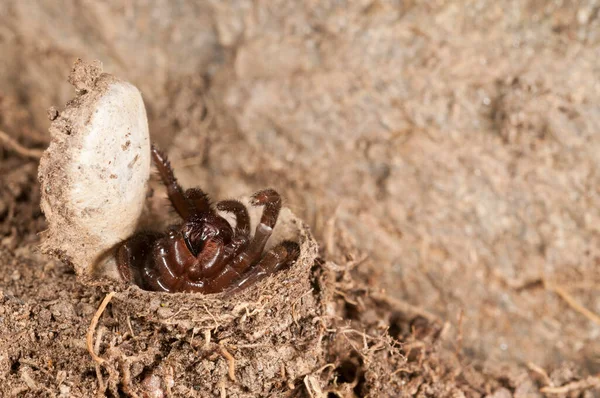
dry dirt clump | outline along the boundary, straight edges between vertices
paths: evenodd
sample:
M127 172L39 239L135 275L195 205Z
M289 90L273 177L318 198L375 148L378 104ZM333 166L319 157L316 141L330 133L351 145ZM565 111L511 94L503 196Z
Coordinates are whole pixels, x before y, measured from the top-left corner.
M134 86L102 71L101 63L97 61L89 64L77 59L69 77L69 82L75 87L77 96L60 112L53 108L49 111L51 143L40 160L39 175L41 187L41 207L48 221L48 230L44 232L43 251L56 254L73 265L77 273L83 275L90 274L100 268L103 274L115 274L114 265L109 252L114 245L129 236L134 232L143 209L146 196L150 165L150 140L145 109L140 93Z

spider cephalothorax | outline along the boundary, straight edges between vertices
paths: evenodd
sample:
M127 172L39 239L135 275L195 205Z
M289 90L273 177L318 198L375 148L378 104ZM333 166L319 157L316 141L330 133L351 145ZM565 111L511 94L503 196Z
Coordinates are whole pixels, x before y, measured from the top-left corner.
M252 196L251 205L264 207L263 214L254 234L250 237L250 219L246 208L240 201L228 200L218 202L214 208L205 193L197 188L189 189L184 192L177 182L166 156L153 145L152 156L162 179L167 188L168 196L177 213L182 217L184 223L169 228L166 233L148 232L139 233L119 244L116 251L117 266L123 279L136 283L142 289L169 292L190 292L215 293L224 291L234 293L293 263L299 255L299 245L290 241L284 241L263 255L263 251L276 223L281 207L281 198L275 190L269 189L261 190ZM235 229L222 217L218 215L217 210L231 213L236 217Z

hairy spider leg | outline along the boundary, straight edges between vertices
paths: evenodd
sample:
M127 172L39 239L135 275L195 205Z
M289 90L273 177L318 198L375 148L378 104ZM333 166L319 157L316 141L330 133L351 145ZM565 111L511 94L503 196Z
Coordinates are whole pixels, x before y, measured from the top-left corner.
M175 177L169 161L166 155L153 144L151 148L152 156L163 182L167 189L168 196L175 209L182 219L187 219L191 214L192 210L192 206L187 199L181 187L178 183Z
M199 188L190 188L185 191L185 196L187 199L189 204L191 204L194 210L194 213L197 214L203 212L210 212L212 211L209 198L207 194Z
M256 227L255 233L247 249L242 252L232 260L231 266L240 274L244 272L254 263L259 259L272 232L277 220L281 207L282 202L279 194L274 189L266 189L257 192L252 197L251 204L255 206L261 205L264 207L260 223Z
M250 228L250 220L247 209L245 205L239 201L235 200L225 200L218 202L216 207L220 211L228 212L234 214L236 220L235 236L245 235L249 232Z
M246 248L249 242L249 237L246 235L239 235L241 236L234 237L229 244L225 246L225 250L224 255L222 259L223 264L223 268L230 263L232 258L237 255Z
M279 193L274 190L269 188L256 192L251 199L251 204L254 206L264 206L264 208L260 223L268 226L272 229L275 225L282 205L282 201Z
M298 257L300 253L300 249L297 243L289 241L284 241L267 252L264 256L258 263L242 276L242 278L235 282L234 286L226 290L226 295L232 295L238 293L261 280L267 276L272 274L282 269L290 266Z

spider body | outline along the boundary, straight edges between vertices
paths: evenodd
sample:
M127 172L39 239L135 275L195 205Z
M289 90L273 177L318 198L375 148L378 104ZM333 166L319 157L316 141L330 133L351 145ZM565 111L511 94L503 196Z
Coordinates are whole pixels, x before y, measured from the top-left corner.
M118 245L116 251L117 266L122 277L146 290L169 292L185 292L216 293L224 291L231 294L241 291L267 276L292 264L299 256L299 247L295 242L284 241L263 255L263 251L275 225L281 208L281 199L278 193L271 189L261 190L252 196L251 205L263 207L263 214L254 234L250 237L250 219L246 208L240 201L230 200L218 202L216 208L212 206L207 195L198 188L189 189L184 192L177 182L166 156L152 145L152 156L167 190L172 205L183 220L182 224L170 227L165 233L149 232L138 233ZM218 214L216 210L232 213L237 221L234 229L226 219Z

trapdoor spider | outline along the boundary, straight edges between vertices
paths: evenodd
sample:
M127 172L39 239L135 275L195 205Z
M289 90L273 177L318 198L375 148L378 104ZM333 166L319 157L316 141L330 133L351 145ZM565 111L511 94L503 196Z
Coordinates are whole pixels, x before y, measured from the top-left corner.
M116 253L117 266L123 279L135 283L143 289L151 291L216 293L224 291L228 294L234 294L252 285L266 276L291 265L299 256L299 247L297 243L285 241L271 249L263 257L263 251L276 223L281 207L281 196L273 189L261 190L252 196L251 205L264 207L262 216L253 236L250 236L250 219L246 208L240 201L228 200L218 202L215 209L211 204L207 195L199 188L188 189L184 192L176 180L169 162L164 154L152 145L152 156L163 182L167 188L168 196L176 211L183 220L182 224L170 227L166 233L148 232L137 233L117 246ZM234 229L216 210L232 213L237 221Z

